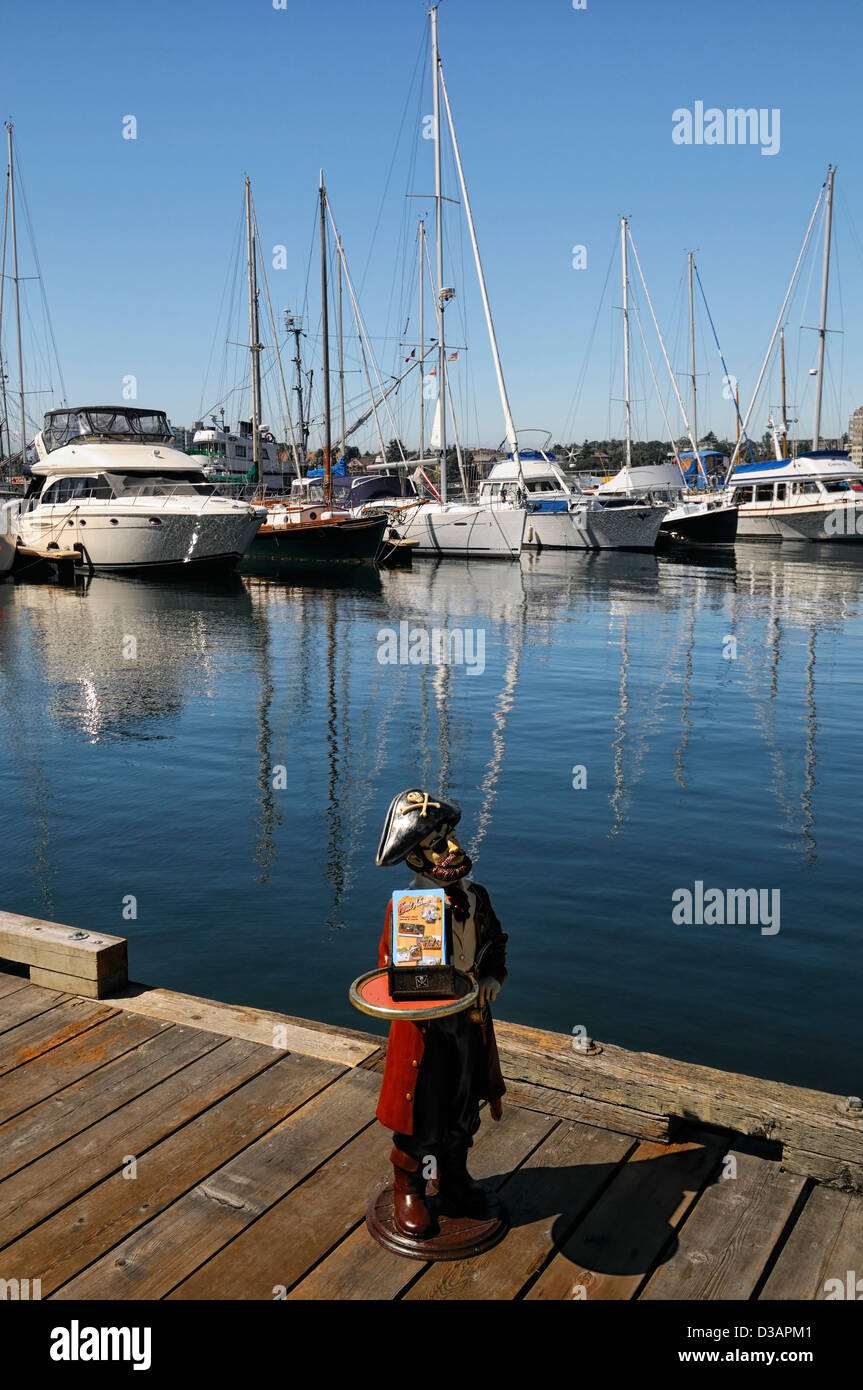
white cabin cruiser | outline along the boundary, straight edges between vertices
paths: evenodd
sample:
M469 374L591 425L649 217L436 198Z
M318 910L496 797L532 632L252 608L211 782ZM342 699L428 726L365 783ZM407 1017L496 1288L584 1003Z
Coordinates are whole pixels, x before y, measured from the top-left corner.
M689 546L729 546L734 544L738 529L738 509L729 494L712 492L701 494L688 488L681 468L676 462L630 468L624 466L614 477L597 488L596 497L624 496L662 504L666 509L659 531L659 541Z
M28 497L3 504L3 530L8 540L44 552L78 550L82 566L95 570L149 573L202 568L232 570L252 543L266 510L221 496L186 454L175 448L165 413L124 406L88 406L49 411L35 440L38 461L32 466L33 480Z
M836 449L805 452L794 459L783 459L739 465L730 478L729 486L734 488L733 500L739 509L739 534L740 538L782 541L863 541L863 470L852 464L847 453Z
M494 465L479 489L479 501L492 509L516 505L524 509L526 516L524 548L575 549L653 549L667 507L650 502L633 504L624 498L599 499L586 493L568 481L553 455L543 450L520 451L518 464L512 457Z

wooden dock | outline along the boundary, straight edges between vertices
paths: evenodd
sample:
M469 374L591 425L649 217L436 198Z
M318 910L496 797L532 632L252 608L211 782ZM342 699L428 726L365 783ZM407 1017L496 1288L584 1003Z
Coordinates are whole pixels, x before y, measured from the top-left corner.
M363 1223L367 1203L389 1180L389 1135L374 1119L384 1048L378 1036L130 984L105 999L40 984L6 960L0 971L0 1281L40 1280L41 1299L233 1299L821 1300L829 1281L859 1268L863 1237L863 1120L852 1101L607 1047L591 1054L575 1051L572 1038L499 1023L499 1043L508 1090L501 1123L485 1118L472 1154L471 1169L506 1202L512 1228L501 1245L475 1260L435 1265L400 1258L375 1245ZM99 938L84 971L117 982L117 950L111 938ZM52 925L0 915L4 953L16 936L25 941Z

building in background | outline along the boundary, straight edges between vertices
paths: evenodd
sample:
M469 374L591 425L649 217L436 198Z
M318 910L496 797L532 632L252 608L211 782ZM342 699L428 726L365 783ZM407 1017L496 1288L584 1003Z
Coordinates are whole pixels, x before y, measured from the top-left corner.
M850 451L852 464L863 468L863 407L859 407L850 415L848 432L850 439Z

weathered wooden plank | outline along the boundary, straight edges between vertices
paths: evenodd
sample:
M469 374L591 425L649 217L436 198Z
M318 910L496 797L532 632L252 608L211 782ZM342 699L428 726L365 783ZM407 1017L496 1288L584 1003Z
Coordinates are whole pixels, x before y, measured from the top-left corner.
M0 999L6 995L13 993L27 984L28 980L26 976L9 973L3 971L0 975Z
M512 1300L538 1270L575 1220L590 1207L603 1187L625 1162L634 1147L633 1138L581 1124L561 1123L504 1185L501 1192L513 1226L501 1245L474 1259L432 1266L406 1294L406 1299L441 1300Z
M165 1030L166 1026L155 1020L130 1019L121 1014L109 1018L50 1052L37 1057L8 1076L0 1089L0 1126L75 1082L102 1068L111 1060L124 1054ZM0 1127L0 1148L4 1131Z
M94 1077L93 1070L62 1090L6 1121L0 1128L0 1178L8 1176L147 1090L190 1061L218 1044L219 1039L192 1029L150 1023L161 1030L121 1056L99 1067ZM99 1034L112 1028L110 1020L69 1045L80 1054L91 1048L97 1057L106 1045ZM13 1075L10 1089L14 1089L20 1072ZM113 1049L113 1038L107 1047Z
M738 1175L720 1178L704 1190L679 1235L676 1251L653 1274L639 1296L645 1300L690 1299L719 1301L749 1299L805 1186L805 1179L781 1171L778 1162L733 1150Z
M375 1243L362 1223L287 1294L290 1300L367 1300L396 1298L423 1266L385 1250ZM474 1177L495 1189L501 1186L512 1171L548 1134L554 1122L539 1114L510 1107L503 1121L496 1123L487 1118L483 1124L471 1152L470 1169ZM354 1210L361 1219L374 1192L357 1194ZM383 1186L391 1180L391 1171L386 1173L388 1150L382 1145Z
M49 972L57 972L105 987L109 981L120 979L125 983L127 963L127 939L100 933L84 932L69 926L0 911L0 956Z
M761 1300L824 1300L830 1297L859 1299L863 1291L863 1283L857 1290L856 1279L863 1281L861 1254L863 1250L863 1197L824 1188L815 1188L810 1194L760 1294Z
M0 1001L0 1035L30 1019L46 1013L60 1004L69 1003L70 995L26 983L22 988L3 997Z
M837 1159L795 1147L785 1145L782 1151L782 1166L787 1171L811 1178L826 1186L844 1191L853 1191L859 1194L863 1193L863 1162L858 1163L845 1159Z
M112 1175L0 1252L0 1277L41 1277L43 1297L51 1294L259 1137L338 1075L340 1069L324 1061L292 1055L277 1058L263 1071L178 1131L150 1149L138 1166L135 1180Z
M147 1151L272 1064L270 1051L241 1040L217 1038L214 1047L150 1089L0 1183L0 1245L7 1244L122 1167L130 1155L141 1161Z
M389 1137L377 1123L360 1132L353 1140L206 1263L168 1296L175 1300L271 1300L281 1296L362 1220L369 1201L392 1179L387 1160Z
M131 985L110 1000L115 1007L175 1022L191 1023L224 1036L240 1037L273 1048L328 1060L343 1066L356 1066L377 1051L381 1044L380 1038L339 1029L332 1029L288 1016L244 1006L222 1004L216 1001L138 985Z
M571 1037L504 1023L495 1023L505 1080L524 1081L651 1113L669 1115L783 1143L856 1163L863 1162L863 1119L855 1120L841 1111L842 1097L762 1079L732 1074L647 1053L635 1053L604 1043L598 1056L590 1056L573 1049Z
M379 1087L375 1077L356 1069L345 1074L225 1165L65 1286L61 1298L152 1299L162 1297L231 1240L372 1121Z
M668 1115L652 1114L567 1093L531 1083L507 1081L507 1102L548 1115L589 1124L612 1131L657 1142L669 1142L670 1122Z
M0 1035L0 1076L5 1074L66 1043L75 1037L113 1016L115 1012L108 1006L73 997L68 1003L60 1005L50 1011Z
M717 1171L722 1151L715 1145L688 1143L665 1146L643 1141L615 1173L612 1181L583 1219L579 1221L525 1297L530 1300L626 1300L632 1298L657 1259L674 1240L676 1232L710 1176Z

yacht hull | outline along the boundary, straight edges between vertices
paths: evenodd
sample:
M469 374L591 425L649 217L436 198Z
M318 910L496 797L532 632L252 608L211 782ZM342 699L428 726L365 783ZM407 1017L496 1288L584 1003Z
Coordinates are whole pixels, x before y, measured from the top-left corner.
M240 565L240 572L247 574L271 574L280 568L306 564L373 563L378 553L387 523L386 515L311 521L275 526L265 523L255 537Z
M863 542L863 501L839 505L771 506L744 503L739 509L740 517L738 534L741 539L770 540L774 541Z
M115 505L112 509L78 508L72 513L58 516L59 507L36 508L19 516L12 527L23 545L41 548L78 549L82 567L97 571L162 573L209 568L222 571L233 569L254 538L263 514L243 508L223 513L196 510L170 511L156 507L149 513L141 508L126 513Z
M527 513L521 508L487 507L456 503L450 504L423 503L412 510L408 517L391 518L393 530L398 532L399 538L417 541L414 554L464 558L494 558L513 559L519 556L526 527Z
M626 506L605 506L589 513L588 518L589 528L594 537L598 549L629 549L654 550L661 524L666 512L664 507L631 504Z
M678 514L678 509L673 509L660 526L659 542L664 545L709 546L733 546L738 533L738 508L734 506L694 509L688 513Z

